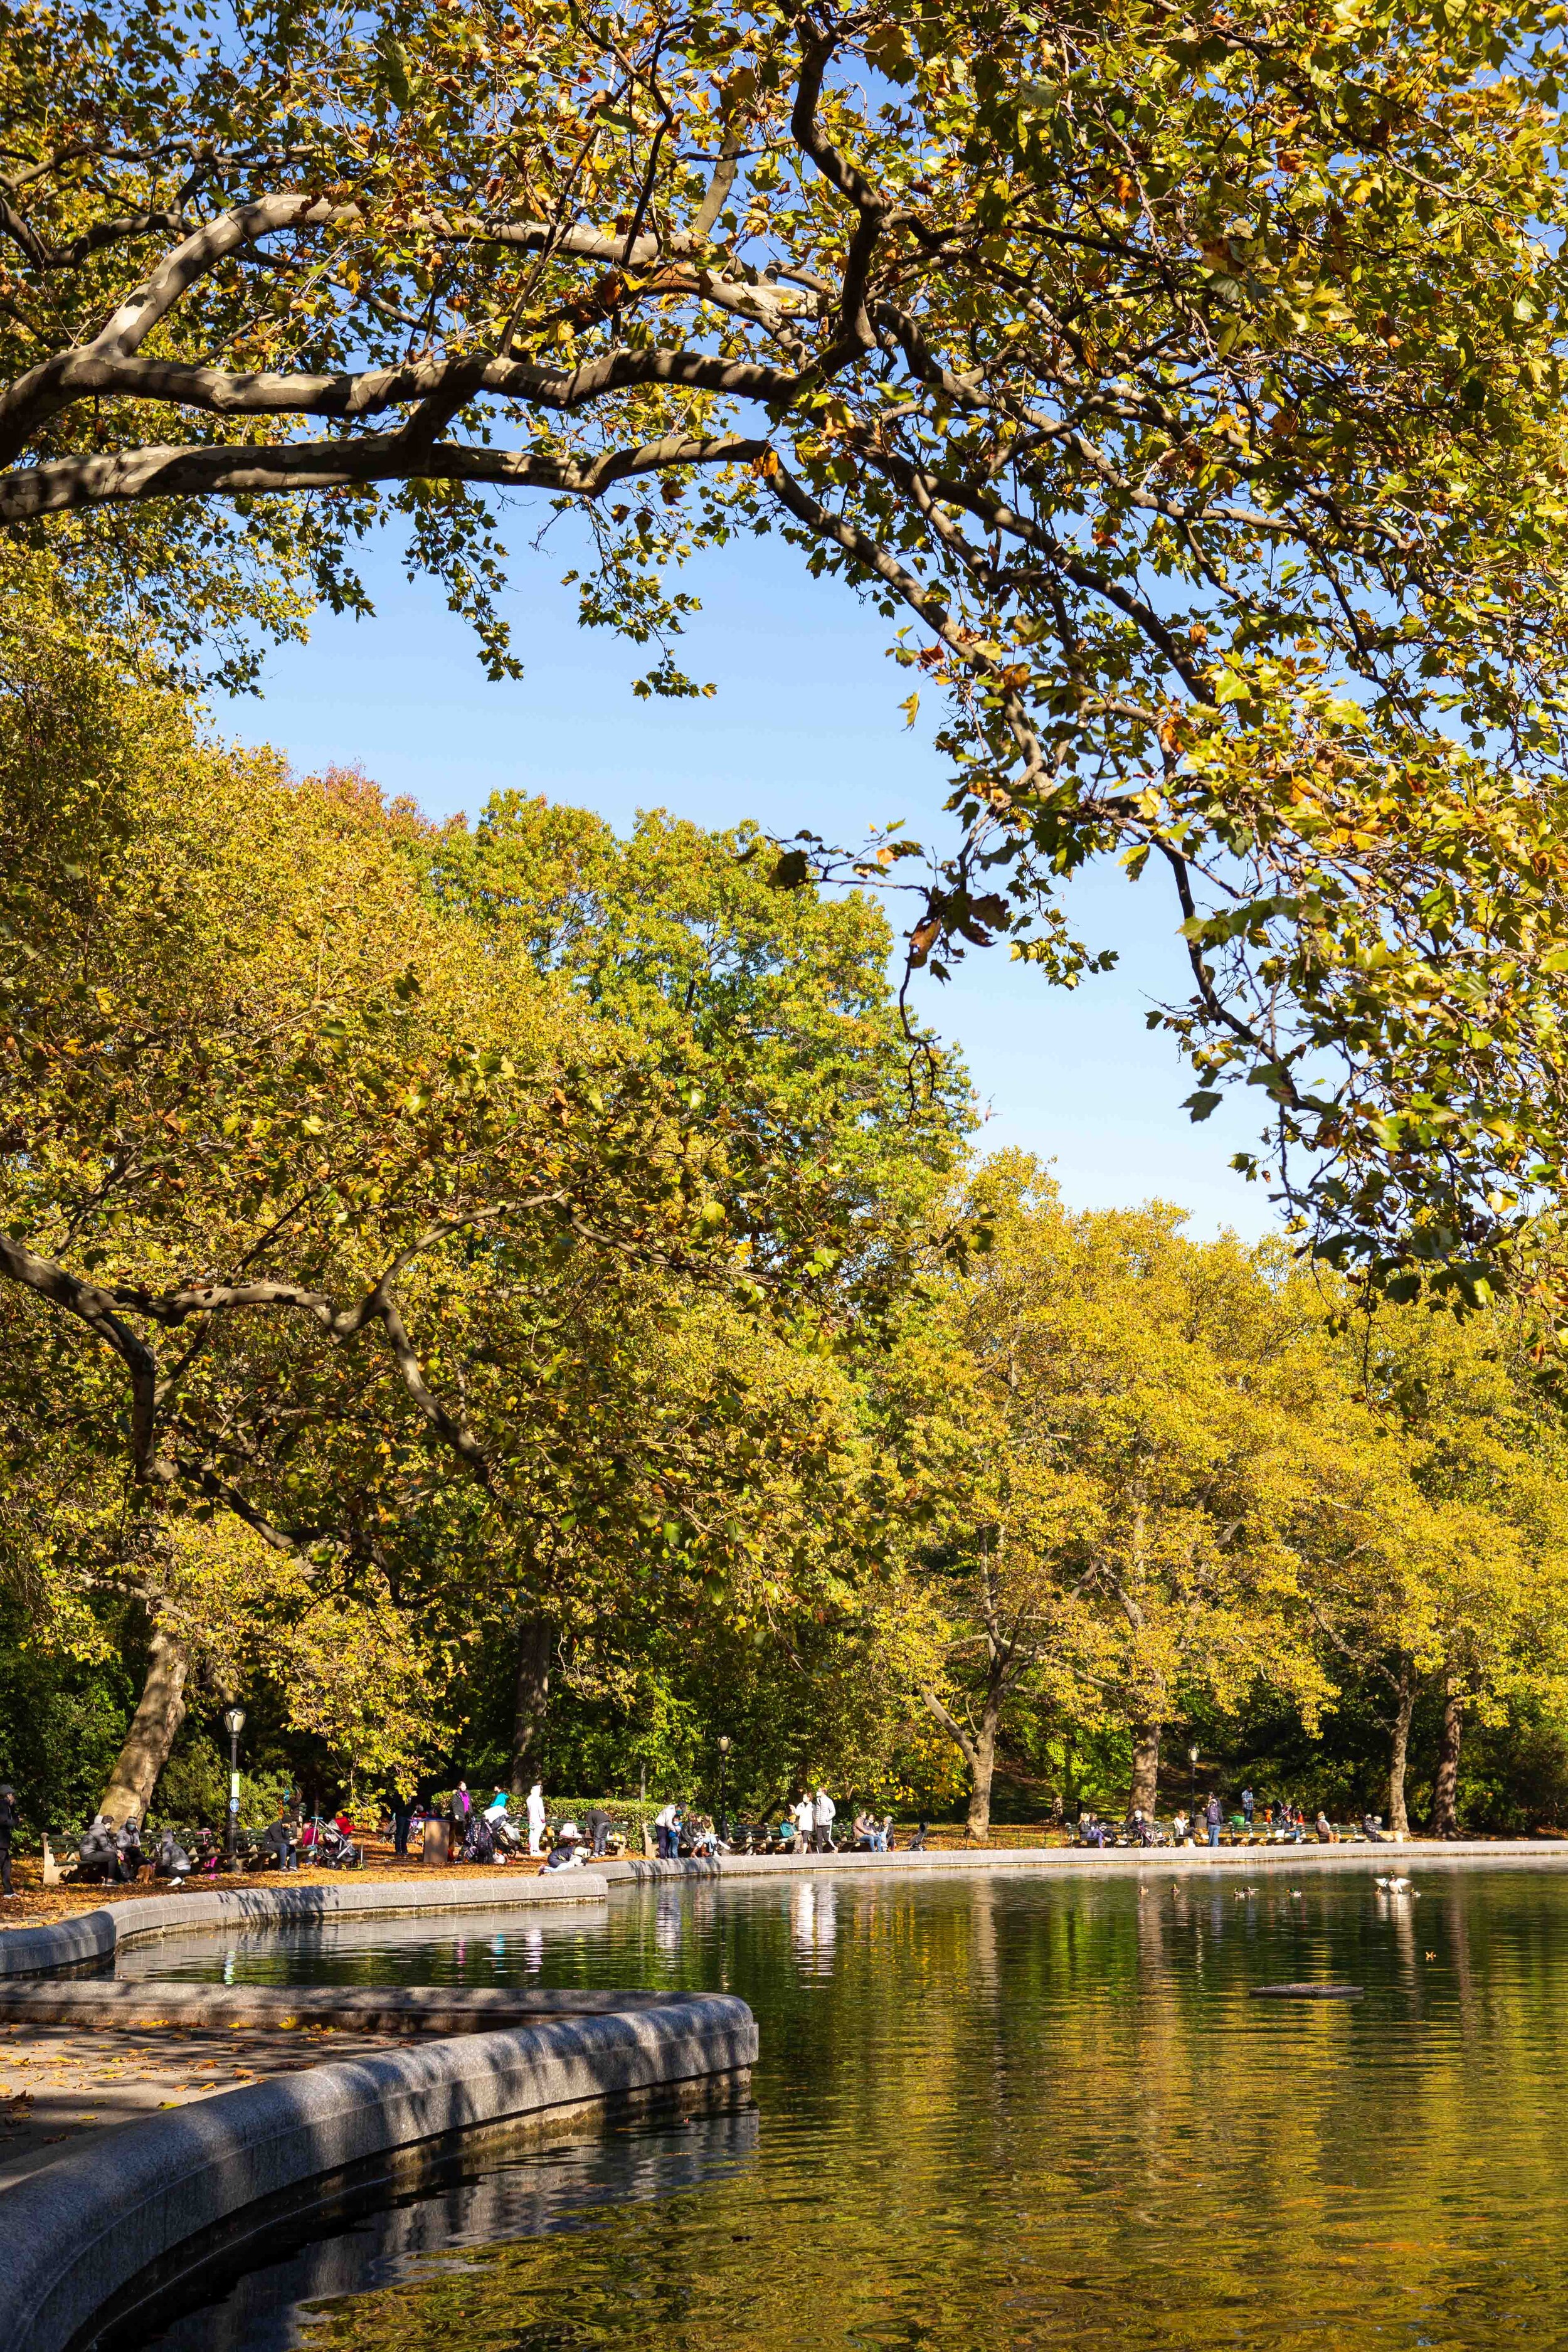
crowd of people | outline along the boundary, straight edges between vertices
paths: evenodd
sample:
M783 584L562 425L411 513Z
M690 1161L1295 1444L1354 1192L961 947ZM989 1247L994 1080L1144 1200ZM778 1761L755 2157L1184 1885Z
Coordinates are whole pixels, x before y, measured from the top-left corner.
M836 1801L824 1784L807 1785L777 1818L751 1827L703 1812L679 1797L662 1803L639 1838L642 1811L626 1808L624 1822L600 1804L552 1823L541 1780L535 1780L519 1807L502 1786L486 1798L461 1780L440 1803L422 1803L401 1790L392 1790L380 1826L391 1835L395 1858L407 1857L414 1832L420 1831L424 1858L471 1864L533 1864L542 1870L560 1870L624 1854L631 1838L661 1860L712 1858L732 1853L889 1853L896 1847L894 1818L860 1805L843 1838ZM1358 1824L1339 1825L1283 1798L1259 1804L1249 1787L1228 1815L1216 1790L1189 1813L1180 1806L1167 1822L1135 1805L1118 1822L1083 1807L1073 1833L1079 1845L1219 1845L1223 1834L1294 1843L1388 1839L1381 1817L1367 1811ZM90 1881L128 1883L144 1874L174 1881L216 1874L226 1862L226 1847L205 1823L188 1833L165 1826L148 1850L135 1813L117 1824L100 1811L79 1842L78 1875ZM365 1840L345 1807L326 1817L308 1813L297 1790L278 1801L277 1815L258 1839L243 1838L242 1867L353 1868L364 1860ZM10 1845L17 1818L13 1790L0 1783L0 1895L12 1895ZM905 1838L905 1852L924 1849L928 1830L924 1822ZM444 1826L442 1841L429 1836L431 1823Z
M1382 1817L1366 1811L1359 1824L1335 1825L1321 1808L1311 1821L1301 1807L1283 1799L1259 1806L1250 1788L1241 1792L1238 1811L1227 1815L1217 1792L1212 1790L1192 1817L1180 1806L1165 1825L1141 1807L1131 1807L1120 1823L1103 1819L1086 1807L1080 1813L1076 1834L1079 1845L1100 1846L1115 1843L1192 1845L1202 1842L1217 1848L1227 1825L1233 1837L1253 1838L1260 1834L1275 1843L1338 1843L1347 1837L1375 1843L1388 1842Z
M391 1838L394 1860L407 1858L416 1835L425 1859L483 1865L533 1862L542 1870L558 1870L624 1854L637 1832L636 1813L623 1822L602 1806L552 1822L541 1781L535 1780L519 1807L499 1785L488 1798L461 1779L441 1801L423 1802L401 1789L390 1790L379 1828ZM896 1843L894 1818L862 1806L854 1814L847 1838L837 1837L838 1815L834 1797L820 1784L806 1788L775 1822L748 1826L706 1813L681 1798L666 1801L648 1822L653 1855L663 1860L714 1858L735 1851L784 1853L890 1852ZM165 1827L148 1849L136 1814L117 1824L100 1812L79 1842L78 1875L88 1880L127 1884L148 1872L171 1881L216 1874L226 1863L226 1847L205 1822L191 1833ZM345 1806L324 1817L309 1812L296 1790L278 1801L276 1816L258 1837L245 1832L238 1841L241 1867L293 1870L356 1867L365 1859L365 1835ZM9 1801L0 1790L0 1872L9 1888ZM924 1821L906 1838L905 1850L923 1850L928 1830ZM439 1843L429 1835L432 1823L445 1831Z
M215 1876L227 1862L227 1847L205 1822L187 1834L167 1824L148 1851L142 1840L142 1823L132 1811L118 1825L100 1811L92 1819L78 1845L77 1876L89 1882L129 1884L151 1868L156 1878L180 1882L191 1877ZM302 1815L297 1800L279 1800L277 1817L254 1843L247 1836L241 1858L247 1866L258 1863L289 1872L302 1867L354 1868L363 1858L363 1843L345 1808L329 1819Z

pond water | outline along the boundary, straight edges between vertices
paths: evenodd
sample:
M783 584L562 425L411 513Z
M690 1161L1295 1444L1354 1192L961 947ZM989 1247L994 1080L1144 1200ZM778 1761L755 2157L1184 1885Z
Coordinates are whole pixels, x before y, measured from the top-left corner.
M124 1960L121 1972L237 1980L691 1987L737 1991L757 2012L763 2046L750 2105L683 2123L655 2117L485 2171L286 2253L151 2338L167 2352L820 2352L825 2346L986 2352L1070 2345L1125 2352L1568 2345L1568 2244L1561 2193L1568 2151L1568 1872L1413 1866L1419 1898L1382 1895L1365 1868L1271 1870L1243 1897L1234 1871L1096 1877L1003 1874L919 1881L850 1870L833 1877L617 1890L608 1909L521 1920L513 1911L437 1937L424 1920L178 1945ZM1309 1978L1363 1985L1359 2002L1252 2001L1253 1985Z

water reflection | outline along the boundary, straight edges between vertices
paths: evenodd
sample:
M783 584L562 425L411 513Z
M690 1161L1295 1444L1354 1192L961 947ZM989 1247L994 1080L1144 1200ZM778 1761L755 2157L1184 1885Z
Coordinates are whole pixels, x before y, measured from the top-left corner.
M837 1894L831 1880L816 1881L794 1881L789 1887L791 1938L803 1974L831 1977L837 1932Z
M758 2131L755 2111L742 2105L722 2112L628 2126L573 2145L531 2154L473 2179L461 2179L360 2218L332 2235L303 2243L267 2270L265 2300L258 2310L254 2279L187 2312L152 2339L164 2352L292 2352L292 2347L318 2343L340 2300L414 2288L437 2291L476 2249L492 2254L517 2240L537 2240L594 2225L606 2210L620 2211L637 2202L667 2200L723 2178L754 2156Z
M283 2276L253 2278L239 2294L250 2326L301 2331L224 2336L225 2352L302 2341L320 2352L820 2352L824 2344L980 2352L1074 2345L1096 2352L1383 2352L1392 2343L1487 2352L1568 2339L1568 2242L1557 2220L1568 2079L1568 1873L1453 1872L1418 1864L1419 1901L1382 1895L1366 1869L1271 1875L1239 1901L1234 1874L1062 1881L1006 1876L926 1885L857 1872L827 1879L636 1891L601 1913L520 1930L498 1918L470 1923L463 1956L418 1920L165 1949L142 1962L163 1973L301 1979L727 1985L752 2002L762 2029L755 2162L653 2194L579 2209L572 2231L477 2244L473 2229L439 2270L367 2294L321 2289L307 2313ZM1290 2007L1247 1998L1255 1984L1316 1978L1363 1985L1364 2000Z

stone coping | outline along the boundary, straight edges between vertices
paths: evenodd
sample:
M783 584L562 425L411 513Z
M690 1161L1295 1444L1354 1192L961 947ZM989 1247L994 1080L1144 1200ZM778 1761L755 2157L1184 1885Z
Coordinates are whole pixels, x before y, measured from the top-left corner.
M179 2028L287 2031L328 2026L370 2035L459 2034L574 2016L638 2013L680 2005L690 1997L679 1991L426 1986L277 1986L174 1981L153 1979L84 1979L0 1984L0 2025L79 2027L90 2032Z
M123 1901L44 1926L0 1932L0 1979L35 1977L112 1960L118 1950L153 1938L231 1928L250 1932L345 1919L460 1914L548 1905L604 1903L607 1898L607 1884L601 1872L577 1869L521 1878L499 1873L497 1882L464 1880L448 1885L412 1881L344 1882L230 1890L185 1890Z
M283 2075L118 2129L97 2145L35 2173L7 2191L0 2207L0 2303L13 2352L67 2352L146 2272L187 2250L194 2263L216 2232L241 2224L247 2210L403 2151L437 2144L452 2134L749 2068L756 2059L757 2032L749 2008L734 1997L695 1994L633 2014L585 2015L434 2042Z
M989 1872L1047 1876L1085 1875L1157 1870L1173 1873L1298 1868L1358 1867L1405 1875L1409 1870L1476 1864L1568 1865L1568 1841L1521 1840L1429 1842L1344 1842L1326 1846L1310 1840L1301 1843L1146 1848L1008 1848L933 1849L882 1854L842 1850L833 1854L774 1855L733 1854L710 1859L665 1862L630 1858L595 1860L594 1874L615 1885L806 1875L853 1870L869 1874L913 1877Z

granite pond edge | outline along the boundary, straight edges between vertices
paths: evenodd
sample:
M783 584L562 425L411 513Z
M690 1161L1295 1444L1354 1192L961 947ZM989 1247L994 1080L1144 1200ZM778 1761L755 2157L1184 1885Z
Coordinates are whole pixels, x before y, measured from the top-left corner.
M105 2317L152 2272L165 2283L199 2260L213 2237L285 2197L487 2126L518 2124L750 2070L757 2054L757 2029L747 2004L727 1994L619 1995L624 2006L594 2012L580 1995L562 1993L555 2012L499 2029L493 1994L443 1988L433 1998L387 1991L382 2024L407 2032L444 2025L447 2036L268 2079L119 2127L0 2192L0 2303L12 2352L69 2352L92 2341ZM399 1882L194 1892L136 1898L62 1922L0 1936L1 2013L16 2018L51 2010L85 2021L126 2006L100 1979L70 1986L60 1979L146 1941L229 1927L254 1933L343 1920L603 1905L608 1886L595 1872L424 1886ZM167 1988L127 1987L135 2005L189 2013L194 2023L228 2021L237 1988ZM246 2008L328 2011L321 2000L265 1991ZM548 2008L548 1996L517 1997L514 2006ZM366 2002L333 1998L331 2007L363 2009Z
M655 2010L565 2018L507 2031L470 2033L280 2075L105 2133L99 2144L28 2176L0 2196L0 2300L12 2352L66 2352L91 2342L103 2317L144 2274L190 2249L193 2264L210 2237L254 2208L367 2164L488 2125L510 2123L749 2069L756 2058L757 2029L748 2006L730 1995L694 1995Z

